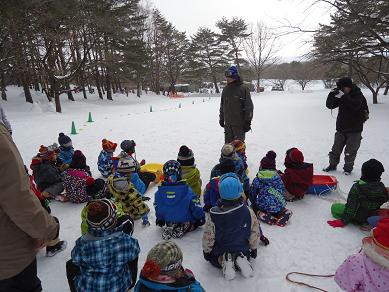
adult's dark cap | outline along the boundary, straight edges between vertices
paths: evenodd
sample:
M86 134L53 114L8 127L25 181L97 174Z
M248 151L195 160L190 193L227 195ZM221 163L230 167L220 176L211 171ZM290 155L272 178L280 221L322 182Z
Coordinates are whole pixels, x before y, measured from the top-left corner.
M338 89L340 89L344 87L352 87L353 83L351 79L352 78L346 77L342 77L344 78L340 78L336 83Z

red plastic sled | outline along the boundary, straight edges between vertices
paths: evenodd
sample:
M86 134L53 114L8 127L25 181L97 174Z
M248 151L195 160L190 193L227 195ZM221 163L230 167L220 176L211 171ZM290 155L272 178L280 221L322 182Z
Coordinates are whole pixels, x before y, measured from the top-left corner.
M338 182L335 176L325 175L314 175L313 178L313 182L312 186L308 189L307 194L320 195L326 194L331 192L332 191L336 190Z

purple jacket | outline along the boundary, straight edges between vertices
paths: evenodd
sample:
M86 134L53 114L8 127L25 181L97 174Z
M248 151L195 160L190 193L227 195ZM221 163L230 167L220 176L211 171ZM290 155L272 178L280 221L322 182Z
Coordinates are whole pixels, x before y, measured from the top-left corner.
M348 257L336 271L335 278L336 283L344 290L350 292L356 291L373 292L380 292L389 291L389 259L375 252L371 245L364 242L363 247L363 251L357 254ZM382 264L378 264L379 261Z

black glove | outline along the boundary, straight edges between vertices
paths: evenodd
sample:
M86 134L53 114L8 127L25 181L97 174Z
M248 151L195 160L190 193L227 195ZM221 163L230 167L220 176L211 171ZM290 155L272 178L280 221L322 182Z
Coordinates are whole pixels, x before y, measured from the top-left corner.
M211 205L204 205L203 210L205 212L209 212L212 207Z
M255 259L257 256L257 249L254 249L250 251L250 258L251 258Z
M152 198L145 196L143 196L142 199L142 201L148 201Z
M203 219L199 220L198 220L193 224L194 228L195 229L200 226L204 225L205 224L205 220Z
M251 130L251 121L246 121L243 127L244 131L247 132Z
M212 258L211 253L207 253L203 251L204 258L206 261L210 261Z
M156 221L156 225L160 227L162 227L167 223L165 221L161 219L157 219Z
M220 126L224 128L224 120L219 120L219 122Z
M267 239L264 235L261 235L260 238L261 242L266 246L269 245L270 241L269 243L268 237Z

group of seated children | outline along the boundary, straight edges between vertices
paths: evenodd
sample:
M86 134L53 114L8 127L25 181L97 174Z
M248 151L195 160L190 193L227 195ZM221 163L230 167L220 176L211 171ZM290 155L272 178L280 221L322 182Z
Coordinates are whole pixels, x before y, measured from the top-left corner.
M146 191L151 182L158 183L161 175L142 171L143 160L139 163L136 158L134 140L125 140L120 144L121 152L117 157L113 155L118 144L104 139L98 161L98 168L105 180L92 178L85 156L78 150L74 151L69 137L61 133L58 140L61 145L59 149L54 145L40 147L38 155L34 157L31 166L37 190L42 192L42 198L58 198L65 188L65 199L75 203L88 202L82 212L81 236L77 241L72 253L72 258L67 264L67 274L71 291L126 291L134 286L134 291L157 291L161 289L176 291L204 291L191 272L182 268L182 252L176 244L167 240L181 237L205 224L202 243L204 258L214 266L221 269L225 278L232 281L238 271L246 278L253 276L252 259L256 259L259 240L266 246L270 242L262 233L258 219L270 225L285 226L293 213L286 208L286 202L302 199L313 181L313 165L305 162L303 154L297 147L286 151L283 172L276 168L276 152L270 151L261 159L258 171L251 184L247 175L247 161L244 142L236 140L223 146L218 164L213 167L210 179L203 191L204 207L201 206L201 185L200 173L196 166L193 151L185 145L180 147L176 160L169 160L163 166L163 178L154 197L156 225L162 227L162 237L165 241L157 244L150 252L136 284L139 244L132 236L134 228L134 220L142 218L143 224L149 225ZM362 164L362 178L352 186L346 205L334 204L331 211L336 220L327 222L334 227L342 227L349 223L363 224L369 221L377 223L383 215L379 208L389 200L388 190L380 180L384 169L379 161L372 159ZM381 263L382 258L376 255L377 247L387 246L386 238L377 240L374 236L369 240L364 241L363 260ZM352 281L340 272L352 264L344 264L337 274L341 286ZM382 233L383 223L382 219L375 230ZM73 159L64 161L71 151Z
M128 291L133 288L137 292L156 291L183 291L200 292L205 291L190 270L182 268L183 256L181 249L173 241L163 241L154 246L149 252L145 263L140 273L138 282L136 282L138 269L138 258L140 250L138 241L132 237L132 233L125 226L127 221L120 221L115 205L108 199L98 199L87 203L86 210L87 233L78 239L71 253L71 259L66 264L66 272L71 292L80 291L110 291L115 292Z

